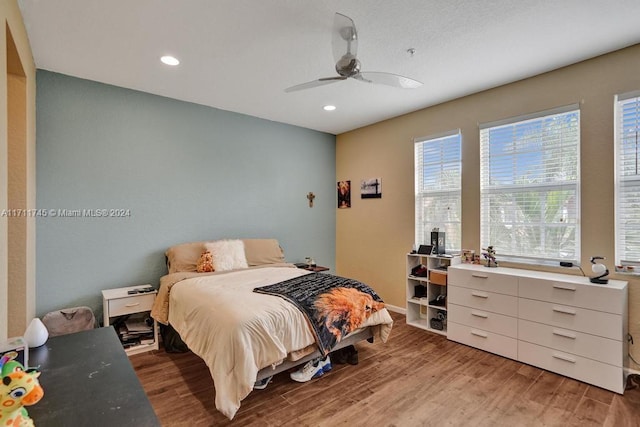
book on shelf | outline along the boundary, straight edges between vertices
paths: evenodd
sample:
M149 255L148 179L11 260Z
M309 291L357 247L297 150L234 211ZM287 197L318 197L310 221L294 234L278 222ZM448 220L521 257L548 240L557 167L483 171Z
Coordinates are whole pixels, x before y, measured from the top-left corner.
M153 320L150 318L148 313L138 313L123 317L113 325L116 329L120 340L125 348L143 344L152 344L155 340L153 326Z
M128 318L123 322L128 332L133 333L140 333L151 332L153 329L153 325L152 321L149 321L150 317L145 313L139 315L133 315Z

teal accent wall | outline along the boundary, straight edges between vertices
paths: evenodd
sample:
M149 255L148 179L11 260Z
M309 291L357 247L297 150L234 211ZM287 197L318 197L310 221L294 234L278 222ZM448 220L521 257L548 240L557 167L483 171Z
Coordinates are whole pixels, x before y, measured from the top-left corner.
M43 216L37 217L36 300L38 316L60 308L88 305L101 317L101 290L150 283L158 287L160 277L166 273L164 252L169 246L183 242L224 238L273 237L279 239L288 261L295 262L312 255L318 263L335 269L335 136L302 128L50 72L39 70L37 74L37 136L36 140L37 206ZM122 217L102 217L101 209L119 209L131 215ZM316 194L313 208L309 208L306 196L310 190ZM67 217L60 217L61 211L66 209Z

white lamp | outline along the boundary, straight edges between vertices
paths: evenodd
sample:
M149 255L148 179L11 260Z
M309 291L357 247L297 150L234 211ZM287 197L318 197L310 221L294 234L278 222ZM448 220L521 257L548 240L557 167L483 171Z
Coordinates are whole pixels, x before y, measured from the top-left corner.
M24 334L24 338L30 348L38 347L44 344L47 340L49 335L46 327L40 319L36 317L31 321L26 330Z
M592 272L596 275L590 278L590 282L597 284L607 284L609 280L605 277L609 275L609 270L604 264L600 263L596 263L596 260L603 260L606 258L599 256L591 257L590 261L592 265Z

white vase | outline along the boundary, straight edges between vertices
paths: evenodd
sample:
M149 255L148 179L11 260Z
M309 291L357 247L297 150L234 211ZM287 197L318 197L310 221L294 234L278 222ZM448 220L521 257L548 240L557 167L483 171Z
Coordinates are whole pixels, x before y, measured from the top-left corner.
M30 348L38 347L42 345L47 341L49 334L47 329L40 319L36 317L31 321L24 334L24 338Z

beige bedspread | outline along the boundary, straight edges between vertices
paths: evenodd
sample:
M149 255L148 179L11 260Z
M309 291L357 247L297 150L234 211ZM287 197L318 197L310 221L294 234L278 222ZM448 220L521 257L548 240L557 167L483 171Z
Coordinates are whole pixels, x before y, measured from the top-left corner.
M208 273L186 272L178 272L169 274L160 278L160 287L151 312L152 317L159 322L165 325L169 324L169 296L171 288L174 284L186 279L214 275L230 274L238 270L233 270L229 271L213 272ZM269 267L296 268L295 265L288 263L280 263L276 264L268 264L257 266L249 267L249 269L259 269Z
M175 282L174 278L164 279L157 300L168 299L168 306L161 302L154 306L154 317L160 321L159 317L169 307L168 320L192 351L202 358L208 366L213 379L216 392L215 403L218 410L231 419L240 407L240 403L252 390L258 371L263 368L280 364L290 352L314 345L314 337L303 314L292 304L279 297L254 293L254 287L269 285L310 273L301 268L266 267L252 268L217 274L186 273L194 276ZM377 325L373 335L385 342L393 323L388 311L384 309L373 314L362 327ZM163 288L168 288L164 297Z

